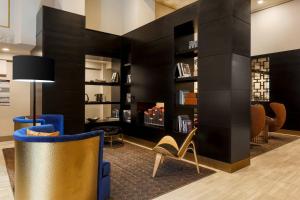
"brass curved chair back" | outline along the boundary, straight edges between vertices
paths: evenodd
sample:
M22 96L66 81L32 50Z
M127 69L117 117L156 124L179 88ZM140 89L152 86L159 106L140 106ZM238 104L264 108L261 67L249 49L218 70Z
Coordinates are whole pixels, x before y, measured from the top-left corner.
M266 122L266 115L265 110L263 106L259 104L255 104L257 105L251 105L251 139L252 139L258 136L263 130L265 126Z
M184 154L189 146L195 134L196 134L197 128L196 128L192 130L188 135L180 148L178 152L178 157L180 157L184 156Z
M286 120L286 109L284 105L284 104L273 102L274 103L270 103L270 106L273 111L275 114L276 115L275 118L271 118L273 119L269 121L269 131L273 132L277 131L282 128Z
M99 143L100 137L94 137L83 140L63 142L54 142L50 143L38 142L25 142L17 141L15 142L16 150L16 165L15 163L16 171L16 183L15 200L72 200L76 199L87 200L97 199L97 190L99 151Z

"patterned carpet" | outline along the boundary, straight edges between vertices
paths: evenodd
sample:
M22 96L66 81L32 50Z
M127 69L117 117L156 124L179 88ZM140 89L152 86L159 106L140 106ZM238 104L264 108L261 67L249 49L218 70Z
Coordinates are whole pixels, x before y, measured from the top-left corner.
M205 177L214 173L214 171L206 168L200 168L200 174L197 174L195 165L175 160L167 159L164 162L159 168L155 179L151 178L154 163L155 155L153 151L130 144L125 143L125 145L112 148L104 148L104 158L110 161L111 165L111 200L148 200L166 193ZM14 187L14 148L4 149L3 151L7 166L8 173L11 180L12 188Z
M283 134L280 133L270 132L269 135L268 143L260 144L252 144L250 150L250 157L253 158L262 154L268 152L277 148L284 145L294 141L300 138L299 136Z

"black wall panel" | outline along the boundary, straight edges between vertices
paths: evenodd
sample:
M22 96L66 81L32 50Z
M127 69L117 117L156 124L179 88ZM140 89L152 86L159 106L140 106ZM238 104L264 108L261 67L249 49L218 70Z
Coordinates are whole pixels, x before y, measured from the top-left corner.
M85 20L82 16L46 7L43 7L41 13L42 22L41 24L42 28L37 30L42 30L43 37L42 50L44 56L52 58L55 60L55 83L47 84L43 84L43 101L42 105L43 113L54 113L63 114L65 118L65 133L76 133L84 131L84 74L84 52L82 47L84 35Z

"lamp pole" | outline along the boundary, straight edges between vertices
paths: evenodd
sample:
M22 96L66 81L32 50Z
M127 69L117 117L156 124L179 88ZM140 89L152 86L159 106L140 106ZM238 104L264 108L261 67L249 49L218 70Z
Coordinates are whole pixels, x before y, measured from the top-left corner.
M34 79L33 84L33 126L36 126L36 82Z

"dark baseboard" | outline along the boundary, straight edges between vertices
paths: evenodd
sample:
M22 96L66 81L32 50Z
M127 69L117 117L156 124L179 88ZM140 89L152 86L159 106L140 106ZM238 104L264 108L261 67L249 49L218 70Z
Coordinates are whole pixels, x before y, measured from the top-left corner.
M202 156L198 155L198 160L200 164L223 171L230 173L233 173L241 169L250 165L250 157L246 159L233 163L227 163L212 159ZM128 141L139 144L146 147L151 148L153 148L156 144L152 142L141 139L128 136L125 135L124 138L125 139ZM187 153L185 157L185 159L189 160L190 161L194 161L194 155L191 153Z

